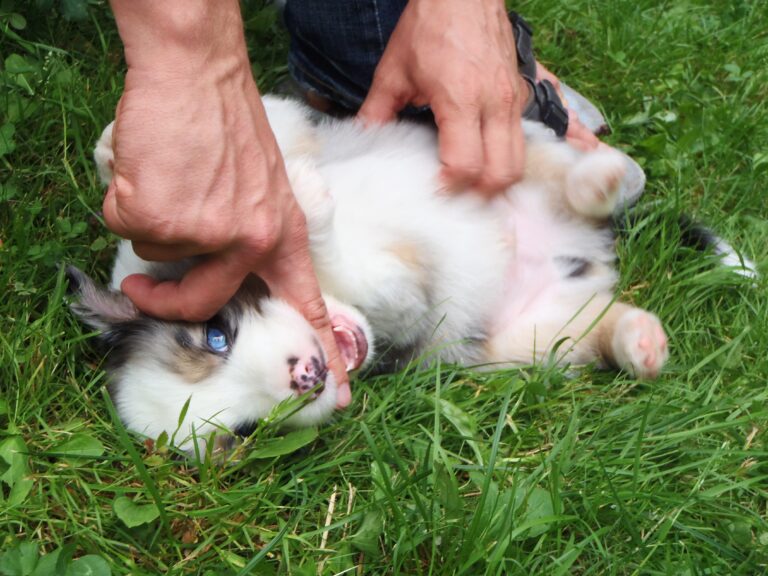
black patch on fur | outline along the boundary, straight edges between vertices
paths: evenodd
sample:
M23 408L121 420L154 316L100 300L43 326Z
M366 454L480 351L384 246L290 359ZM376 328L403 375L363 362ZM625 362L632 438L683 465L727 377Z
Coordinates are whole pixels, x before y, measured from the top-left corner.
M372 364L366 371L366 375L372 376L393 373L401 370L410 364L418 355L418 351L421 347L418 343L410 346L397 346L380 338L377 342L377 355Z
M699 253L712 254L718 257L717 264L722 263L722 257L727 256L741 261L745 273L755 273L748 259L744 259L734 247L714 230L689 215L676 213L668 211L662 212L656 212L650 209L633 209L614 220L614 229L621 234L628 235L635 227L639 228L645 225L646 221L663 223L665 229L672 232L672 238L678 241L680 247L694 250ZM675 238L674 233L679 235Z
M287 363L290 368L294 368L297 364L299 360L299 358L294 356L292 356L287 359Z
M114 325L108 332L102 332L98 337L112 348L107 355L106 367L109 372L122 366L132 357L141 351L151 341L149 335L153 331L161 329L161 322L148 317L143 317L134 321Z
M194 343L192 338L188 332L182 327L178 327L174 334L174 339L177 344L183 349L187 350L195 348Z
M250 275L246 277L238 291L227 306L233 306L239 316L242 312L244 308L252 308L261 313L261 301L270 296L270 292L265 282L257 276Z
M78 294L81 290L86 280L85 274L80 270L74 266L68 264L65 268L65 276L68 282L67 289L67 295L73 295Z
M563 273L566 278L577 278L582 277L588 274L592 267L592 263L585 258L574 256L557 256L555 259L556 264Z
M717 247L717 243L720 239L714 231L700 223L685 215L680 215L678 221L680 228L681 242L684 246L688 246L697 250L702 251Z
M233 434L238 437L243 439L251 436L256 429L257 425L257 421L248 421L250 422L245 422L238 425L233 429Z
M315 356L313 356L311 360L311 362L316 374L320 374L324 373L325 369L325 368L321 363L319 359Z

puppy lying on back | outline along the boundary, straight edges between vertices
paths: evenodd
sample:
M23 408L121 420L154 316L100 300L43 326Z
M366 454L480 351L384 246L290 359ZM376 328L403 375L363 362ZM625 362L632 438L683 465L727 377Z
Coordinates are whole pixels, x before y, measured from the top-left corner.
M526 123L527 147L525 178L490 203L471 193L449 196L440 192L437 176L440 169L435 132L428 127L402 122L366 130L350 119L313 121L310 111L295 101L265 97L268 116L285 159L293 190L307 218L313 260L342 354L350 371L372 362L396 366L428 350L448 362L471 366L526 365L546 357L559 341L557 355L561 364L591 364L622 369L638 378L656 378L668 356L667 339L658 317L649 312L615 300L614 240L609 223L624 170L624 158L609 150L578 152L539 125ZM118 289L127 274L146 273L158 278L179 278L191 262L161 263L140 260L125 240L119 247L109 290L98 287L78 269L68 269L77 297L72 309L111 347L108 360L112 396L126 427L151 437L176 431L184 403L190 403L177 438L189 450L192 431L200 438L245 433L284 399L303 396L308 401L287 420L291 426L313 425L330 418L335 406L336 382L325 366L325 355L311 327L292 307L273 297L260 279L250 278L231 301L208 323L167 322L142 315ZM111 125L98 142L95 157L104 183L112 177Z

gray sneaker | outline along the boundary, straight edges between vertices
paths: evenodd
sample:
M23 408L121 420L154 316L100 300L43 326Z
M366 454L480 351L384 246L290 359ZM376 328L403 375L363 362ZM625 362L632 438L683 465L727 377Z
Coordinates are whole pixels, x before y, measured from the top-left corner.
M619 152L625 157L626 171L624 177L620 185L619 192L619 199L614 213L620 213L636 203L644 191L646 180L645 174L641 166L627 154L619 150Z
M597 107L585 97L560 80L560 87L566 101L565 104L568 109L574 111L578 116L580 121L594 134L599 135L609 133L609 129L606 121L603 115Z

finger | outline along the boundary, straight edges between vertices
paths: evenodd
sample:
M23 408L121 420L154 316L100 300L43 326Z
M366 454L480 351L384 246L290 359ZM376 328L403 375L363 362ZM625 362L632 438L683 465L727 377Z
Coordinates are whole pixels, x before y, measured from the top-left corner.
M280 290L277 295L283 298L304 316L317 333L326 355L327 365L334 375L337 385L337 407L343 408L349 405L351 398L351 393L345 364L339 352L326 306L318 290L316 294L308 295L301 294L294 297L291 293L289 286L289 291Z
M577 114L569 109L569 120L568 129L566 134L566 138L570 144L579 149L585 151L589 151L595 149L601 141L578 119Z
M401 91L375 78L366 98L360 108L357 116L366 125L378 125L385 124L395 119L396 115L407 103L407 102Z
M343 408L350 404L351 395L346 367L339 352L326 306L322 298L307 247L299 247L279 259L275 266L261 269L261 275L274 295L283 299L301 313L317 333L327 357L327 363L337 382L337 407Z
M137 241L132 241L132 246L134 253L144 260L162 262L179 260L200 255L205 253L200 247L192 244L183 243L171 245L160 244L151 242Z
M140 274L131 275L124 279L120 288L140 310L148 315L168 320L181 320L197 322L208 320L220 310L238 290L246 274L240 265L235 263L234 259L225 255L210 258L193 267L178 281L158 281L146 275Z
M476 182L482 173L484 149L481 134L481 122L479 110L457 110L447 113L441 110L439 106L433 103L433 110L438 129L439 156L442 164L441 178L448 188L455 190Z
M270 287L278 288L274 295L284 299L301 313L317 333L326 356L327 365L334 375L337 385L337 407L342 408L348 406L351 399L351 395L346 367L338 350L327 309L318 288L316 292L310 289L307 294L309 281L298 279L298 286L286 285L285 281L281 283L267 282Z
M509 112L500 112L484 118L482 130L484 157L483 172L475 187L479 191L488 195L492 195L505 189L522 178L524 169L525 149L524 135L520 118L511 117Z

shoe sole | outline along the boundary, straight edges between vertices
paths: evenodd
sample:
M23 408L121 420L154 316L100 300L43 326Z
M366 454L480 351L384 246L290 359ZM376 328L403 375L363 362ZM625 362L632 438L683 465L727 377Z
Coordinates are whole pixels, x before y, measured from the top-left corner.
M569 109L574 111L578 116L580 121L594 134L599 135L609 133L609 129L604 116L596 106L586 98L566 84L561 81L560 86L561 91L566 101L565 105Z

